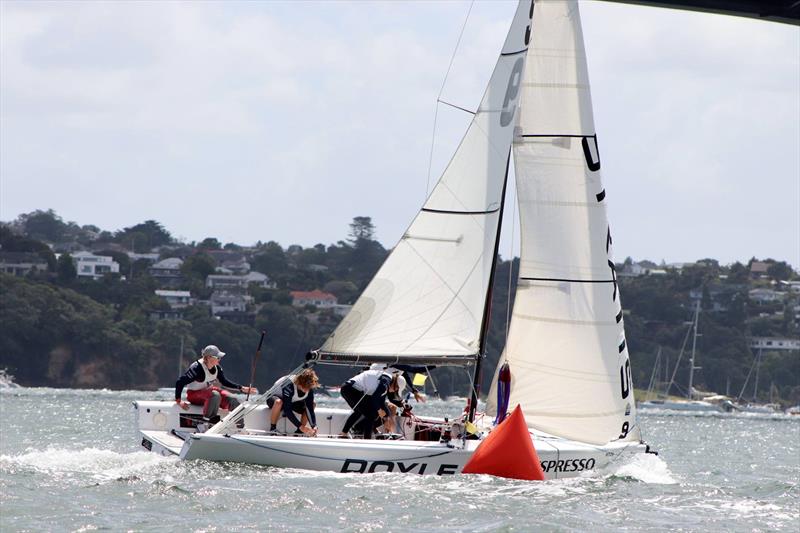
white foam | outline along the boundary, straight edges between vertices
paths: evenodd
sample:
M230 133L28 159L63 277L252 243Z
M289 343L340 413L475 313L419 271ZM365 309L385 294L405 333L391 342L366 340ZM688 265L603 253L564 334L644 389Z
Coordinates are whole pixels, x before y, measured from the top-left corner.
M672 475L668 467L667 463L658 456L654 454L635 454L627 461L619 465L611 468L611 475L618 477L630 477L649 484L677 484L678 482Z
M57 448L51 447L44 450L29 449L19 455L0 455L0 467L5 468L14 466L33 469L53 475L81 473L89 474L98 479L117 479L134 475L142 471L171 460L149 452L120 453L107 450L92 448L85 448L80 450Z

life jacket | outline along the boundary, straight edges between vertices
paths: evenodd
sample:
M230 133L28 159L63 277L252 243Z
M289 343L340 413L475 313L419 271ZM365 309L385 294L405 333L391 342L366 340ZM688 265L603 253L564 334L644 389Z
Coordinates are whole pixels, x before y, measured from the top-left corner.
M297 383L293 381L294 390L291 402L293 405L299 402L303 402L307 398L310 391L306 391L305 393L301 393Z
M204 377L203 382L193 381L185 387L189 390L201 390L209 388L212 386L213 382L217 380L217 367L210 369L205 365L202 358L199 358L196 362L204 372Z

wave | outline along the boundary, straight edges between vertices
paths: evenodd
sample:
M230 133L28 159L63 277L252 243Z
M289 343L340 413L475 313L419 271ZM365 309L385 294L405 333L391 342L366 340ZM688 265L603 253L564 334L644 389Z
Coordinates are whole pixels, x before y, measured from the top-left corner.
M0 471L15 472L21 470L31 470L57 477L81 476L86 475L99 481L107 481L133 478L154 468L161 468L166 464L175 464L176 458L167 458L148 452L121 453L97 448L70 449L51 447L44 450L29 449L19 455L0 455Z
M654 454L635 454L622 463L607 467L608 477L625 478L632 479L650 484L677 484L678 482L671 473L666 462L658 456Z

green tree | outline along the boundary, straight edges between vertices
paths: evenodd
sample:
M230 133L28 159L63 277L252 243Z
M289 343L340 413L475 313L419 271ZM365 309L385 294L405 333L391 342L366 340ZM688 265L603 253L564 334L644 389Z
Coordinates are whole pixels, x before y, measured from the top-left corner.
M54 254L48 245L37 240L18 235L12 231L9 227L4 224L0 224L0 250L11 252L28 252L35 253L47 262L49 271L56 271L57 262Z
M193 327L191 322L184 320L160 320L155 325L149 339L165 356L158 368L158 374L170 378L179 372L178 368L188 367L189 362L196 359L194 355L198 351L196 338L193 334Z
M334 280L324 285L323 290L335 295L340 304L353 304L360 292L357 286L353 282L338 280Z
M258 313L255 323L255 330L260 331L266 331L265 344L267 351L266 355L274 364L272 371L268 373L269 377L274 379L301 363L304 355L309 348L306 336L308 325L306 320L292 307L271 302L264 305Z
M783 261L773 261L768 259L767 262L772 261L767 269L767 273L770 278L774 280L788 280L792 278L794 274L794 272L790 265Z
M186 258L181 268L181 270L185 276L204 282L207 276L215 272L216 264L215 260L207 254L203 253L198 253Z
M387 255L386 251L380 243L372 239L375 229L370 217L355 217L350 225L349 243L350 243L348 262L350 266L349 271L349 279L363 290L380 267Z
M254 256L251 265L253 270L267 275L271 278L276 279L287 272L288 266L286 255L281 246L277 242L271 241L259 247L258 251Z
M132 338L114 322L114 310L74 291L0 273L0 290L4 298L4 305L0 307L0 321L3 325L3 333L0 337L0 366L8 367L25 383L53 386L125 387L142 386L152 382L152 376L148 374L147 363L157 355L149 343ZM129 361L131 365L119 365L119 359ZM138 368L136 372L129 372L130 367Z
M146 252L151 250L152 248L172 243L173 239L170 233L158 222L154 220L148 220L143 222L116 232L115 237L115 241L124 246L131 246L133 252Z
M198 248L206 250L218 250L222 249L222 245L218 239L211 237L207 237L197 245Z
M739 262L734 262L729 268L727 283L747 283L749 279L749 270L746 266Z
M350 225L350 231L348 236L348 240L351 245L356 246L358 245L360 241L368 241L372 240L375 232L375 228L371 221L371 217L360 216L358 217L354 217L352 222Z
M54 210L49 209L45 211L38 210L25 214L20 215L16 222L18 226L22 228L25 234L31 238L51 242L59 242L64 238L67 231L67 225L60 216L57 215Z
M68 283L76 279L77 275L77 271L72 258L70 254L65 253L60 255L58 259L57 270L58 279L63 283Z

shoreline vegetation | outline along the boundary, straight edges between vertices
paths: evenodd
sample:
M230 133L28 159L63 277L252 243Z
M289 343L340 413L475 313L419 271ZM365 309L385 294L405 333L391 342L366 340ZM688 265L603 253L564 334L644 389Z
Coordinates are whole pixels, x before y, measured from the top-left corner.
M263 389L302 361L306 352L320 346L369 282L389 252L374 237L375 229L369 216L355 217L344 240L307 248L268 241L246 246L209 237L199 242L178 242L159 222L151 220L113 232L63 221L53 210L38 210L0 224L0 364L24 386L124 389L154 389L173 385L179 368L189 364L204 345L215 344L231 355L224 360L226 374L247 380L261 329L268 332L254 384ZM710 258L676 266L628 259L615 264L635 382L640 389L649 383L659 349L663 375L673 372L696 301L701 304L695 385L699 389L754 400L778 402L785 406L800 404L800 359L798 351L777 343L800 339L800 276L785 261L755 258L725 266ZM481 389L485 395L504 343L510 278L512 299L519 261L500 258L495 276L490 328ZM441 396L465 395L470 383L462 369L441 368L432 373ZM339 385L353 369L326 367L319 372L325 385ZM684 396L689 362L684 354L671 395ZM758 389L752 374L759 344ZM90 261L100 261L87 276ZM172 269L158 269L158 264L172 265Z

